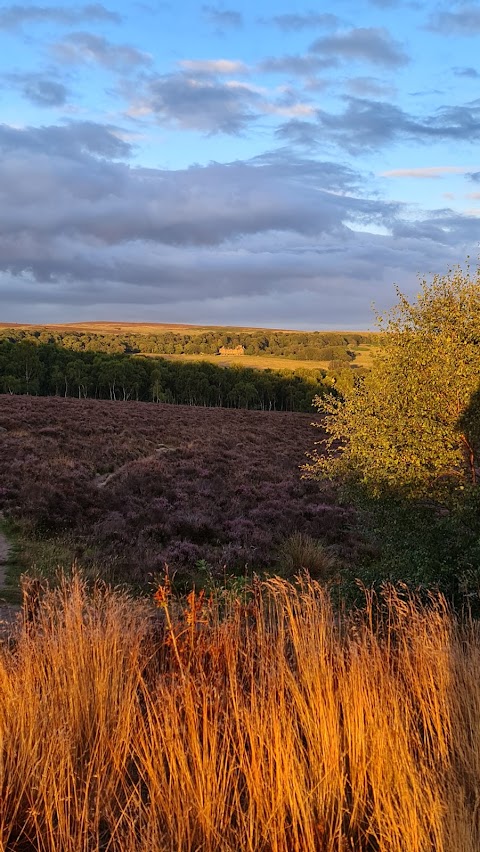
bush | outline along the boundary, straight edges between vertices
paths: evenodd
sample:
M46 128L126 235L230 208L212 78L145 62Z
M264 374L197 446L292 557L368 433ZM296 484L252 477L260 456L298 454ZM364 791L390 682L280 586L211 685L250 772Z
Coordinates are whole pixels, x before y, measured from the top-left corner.
M313 579L323 582L331 580L339 568L339 560L332 548L326 546L319 541L304 533L296 532L285 540L282 544L279 551L279 562L286 575L292 577L306 571Z

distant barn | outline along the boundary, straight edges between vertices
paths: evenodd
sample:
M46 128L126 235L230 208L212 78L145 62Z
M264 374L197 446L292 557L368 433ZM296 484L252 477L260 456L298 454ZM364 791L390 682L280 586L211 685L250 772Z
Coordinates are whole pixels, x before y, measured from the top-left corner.
M243 356L245 353L245 348L243 345L239 345L234 348L228 348L224 346L220 347L217 353L222 356Z

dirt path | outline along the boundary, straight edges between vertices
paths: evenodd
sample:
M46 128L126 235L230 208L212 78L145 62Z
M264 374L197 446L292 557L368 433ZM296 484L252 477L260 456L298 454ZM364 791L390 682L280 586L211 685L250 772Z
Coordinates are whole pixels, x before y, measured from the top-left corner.
M10 549L10 545L6 537L0 529L0 639L6 634L10 633L13 625L15 624L20 607L2 601L2 590L4 589L6 581L6 573Z
M9 543L4 534L0 530L0 593L5 584L6 569L10 547Z

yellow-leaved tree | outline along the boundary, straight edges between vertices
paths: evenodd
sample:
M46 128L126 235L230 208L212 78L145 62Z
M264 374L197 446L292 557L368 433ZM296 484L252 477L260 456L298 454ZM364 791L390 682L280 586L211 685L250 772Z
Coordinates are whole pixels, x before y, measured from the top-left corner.
M478 482L480 449L480 267L474 272L457 267L444 275L435 275L431 281L424 280L416 299L410 301L398 291L398 302L392 310L377 319L384 336L384 345L375 359L371 372L340 397L316 398L315 403L323 416L319 426L326 431L326 438L318 442L304 470L310 475L357 483L373 496L396 493L408 497L434 496Z

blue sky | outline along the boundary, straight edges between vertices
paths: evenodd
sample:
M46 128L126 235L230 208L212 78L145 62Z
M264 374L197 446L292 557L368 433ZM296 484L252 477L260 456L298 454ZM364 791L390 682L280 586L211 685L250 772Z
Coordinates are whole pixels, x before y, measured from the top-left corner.
M418 277L441 273L470 256L476 263L480 230L480 4L340 0L335 5L282 2L205 3L175 2L38 4L27 2L0 6L0 307L0 322L52 322L102 319L309 328L371 328L373 302L380 311L395 302L395 284L410 296L418 289Z

